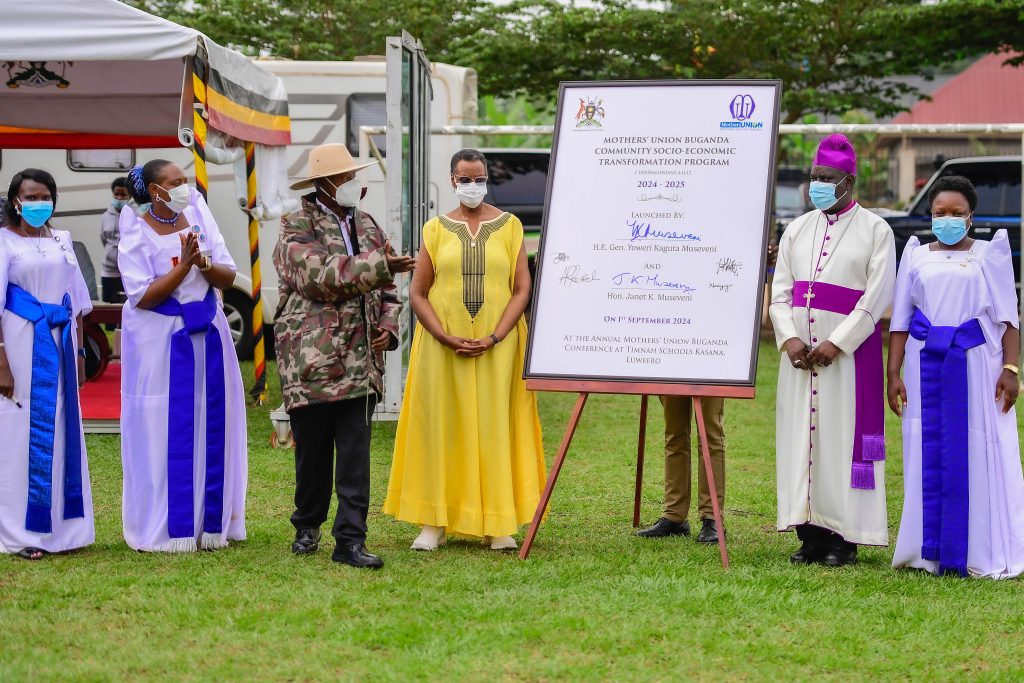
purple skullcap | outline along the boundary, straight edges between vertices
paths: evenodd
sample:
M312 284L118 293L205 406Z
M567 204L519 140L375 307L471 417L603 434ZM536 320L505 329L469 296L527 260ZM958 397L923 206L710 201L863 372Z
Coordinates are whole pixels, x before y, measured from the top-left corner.
M812 164L831 167L841 170L851 175L856 175L856 154L854 148L845 135L839 134L834 134L826 137L820 142Z

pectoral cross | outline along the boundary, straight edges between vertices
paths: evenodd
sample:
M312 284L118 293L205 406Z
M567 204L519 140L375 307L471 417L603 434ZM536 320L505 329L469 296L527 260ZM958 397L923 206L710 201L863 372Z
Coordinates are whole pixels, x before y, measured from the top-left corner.
M802 295L805 300L807 309L810 309L811 305L811 301L815 296L812 290L812 286L809 286L808 291Z

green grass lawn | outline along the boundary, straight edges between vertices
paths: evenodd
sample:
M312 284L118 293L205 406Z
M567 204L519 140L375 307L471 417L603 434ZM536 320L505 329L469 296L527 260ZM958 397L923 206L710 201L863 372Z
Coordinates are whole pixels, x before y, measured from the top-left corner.
M250 408L249 540L219 552L184 555L140 554L126 548L120 526L121 471L117 436L88 437L98 542L87 550L34 563L0 557L0 680L260 680L591 680L930 679L1019 679L1024 673L1024 583L942 579L921 573L890 570L891 549L865 548L853 568L791 567L786 556L796 548L795 535L775 533L774 392L778 355L768 345L762 348L757 400L727 403L728 489L726 512L732 568L723 573L716 550L687 539L649 540L631 537L638 397L591 397L553 500L551 513L527 562L468 542L450 542L433 554L408 550L417 530L379 514L388 475L394 424L377 424L373 444L373 494L368 545L388 563L381 572L360 571L330 562L330 544L312 557L291 556L292 452L270 449L267 408ZM659 515L662 479L659 440L663 424L655 403L649 433L643 519L648 523ZM903 495L898 424L890 418L887 474L891 538L894 542ZM557 446L575 396L547 394L540 397L549 462ZM272 404L278 401L276 377L272 377Z

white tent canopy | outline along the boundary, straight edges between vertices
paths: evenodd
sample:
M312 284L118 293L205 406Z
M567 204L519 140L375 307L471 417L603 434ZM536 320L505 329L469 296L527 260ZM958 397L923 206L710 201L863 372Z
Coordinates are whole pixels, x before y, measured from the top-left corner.
M221 131L238 138L269 144L287 144L287 96L280 80L237 52L223 48L198 31L184 27L113 0L0 0L0 76L8 86L0 89L0 126L81 133L176 137L179 129L192 126L192 62L198 59L220 80L209 85L222 100L228 99L227 116L235 119L257 121L253 135L238 135L239 129ZM279 118L283 112L284 123L277 121L279 135L259 139L259 133L267 133L267 116ZM211 98L208 106L212 114L218 105ZM12 140L6 138L0 146L13 146ZM210 126L217 129L216 117L211 117Z

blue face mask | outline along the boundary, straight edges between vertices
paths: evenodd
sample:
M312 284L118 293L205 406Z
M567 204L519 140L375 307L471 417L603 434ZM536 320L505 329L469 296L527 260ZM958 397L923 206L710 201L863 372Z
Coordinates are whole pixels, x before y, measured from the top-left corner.
M837 183L829 183L821 181L811 181L809 188L809 194L812 204L821 211L825 211L833 207L846 193L837 197L836 195Z
M111 206L115 212L120 212L123 207L127 204L127 200L119 199L113 199L111 202Z
M53 213L53 205L52 201L31 201L27 202L20 202L20 213L25 222L34 228L40 228L49 220Z
M945 216L932 218L932 232L941 243L949 246L954 245L961 241L967 233L967 221L966 217L957 217Z

